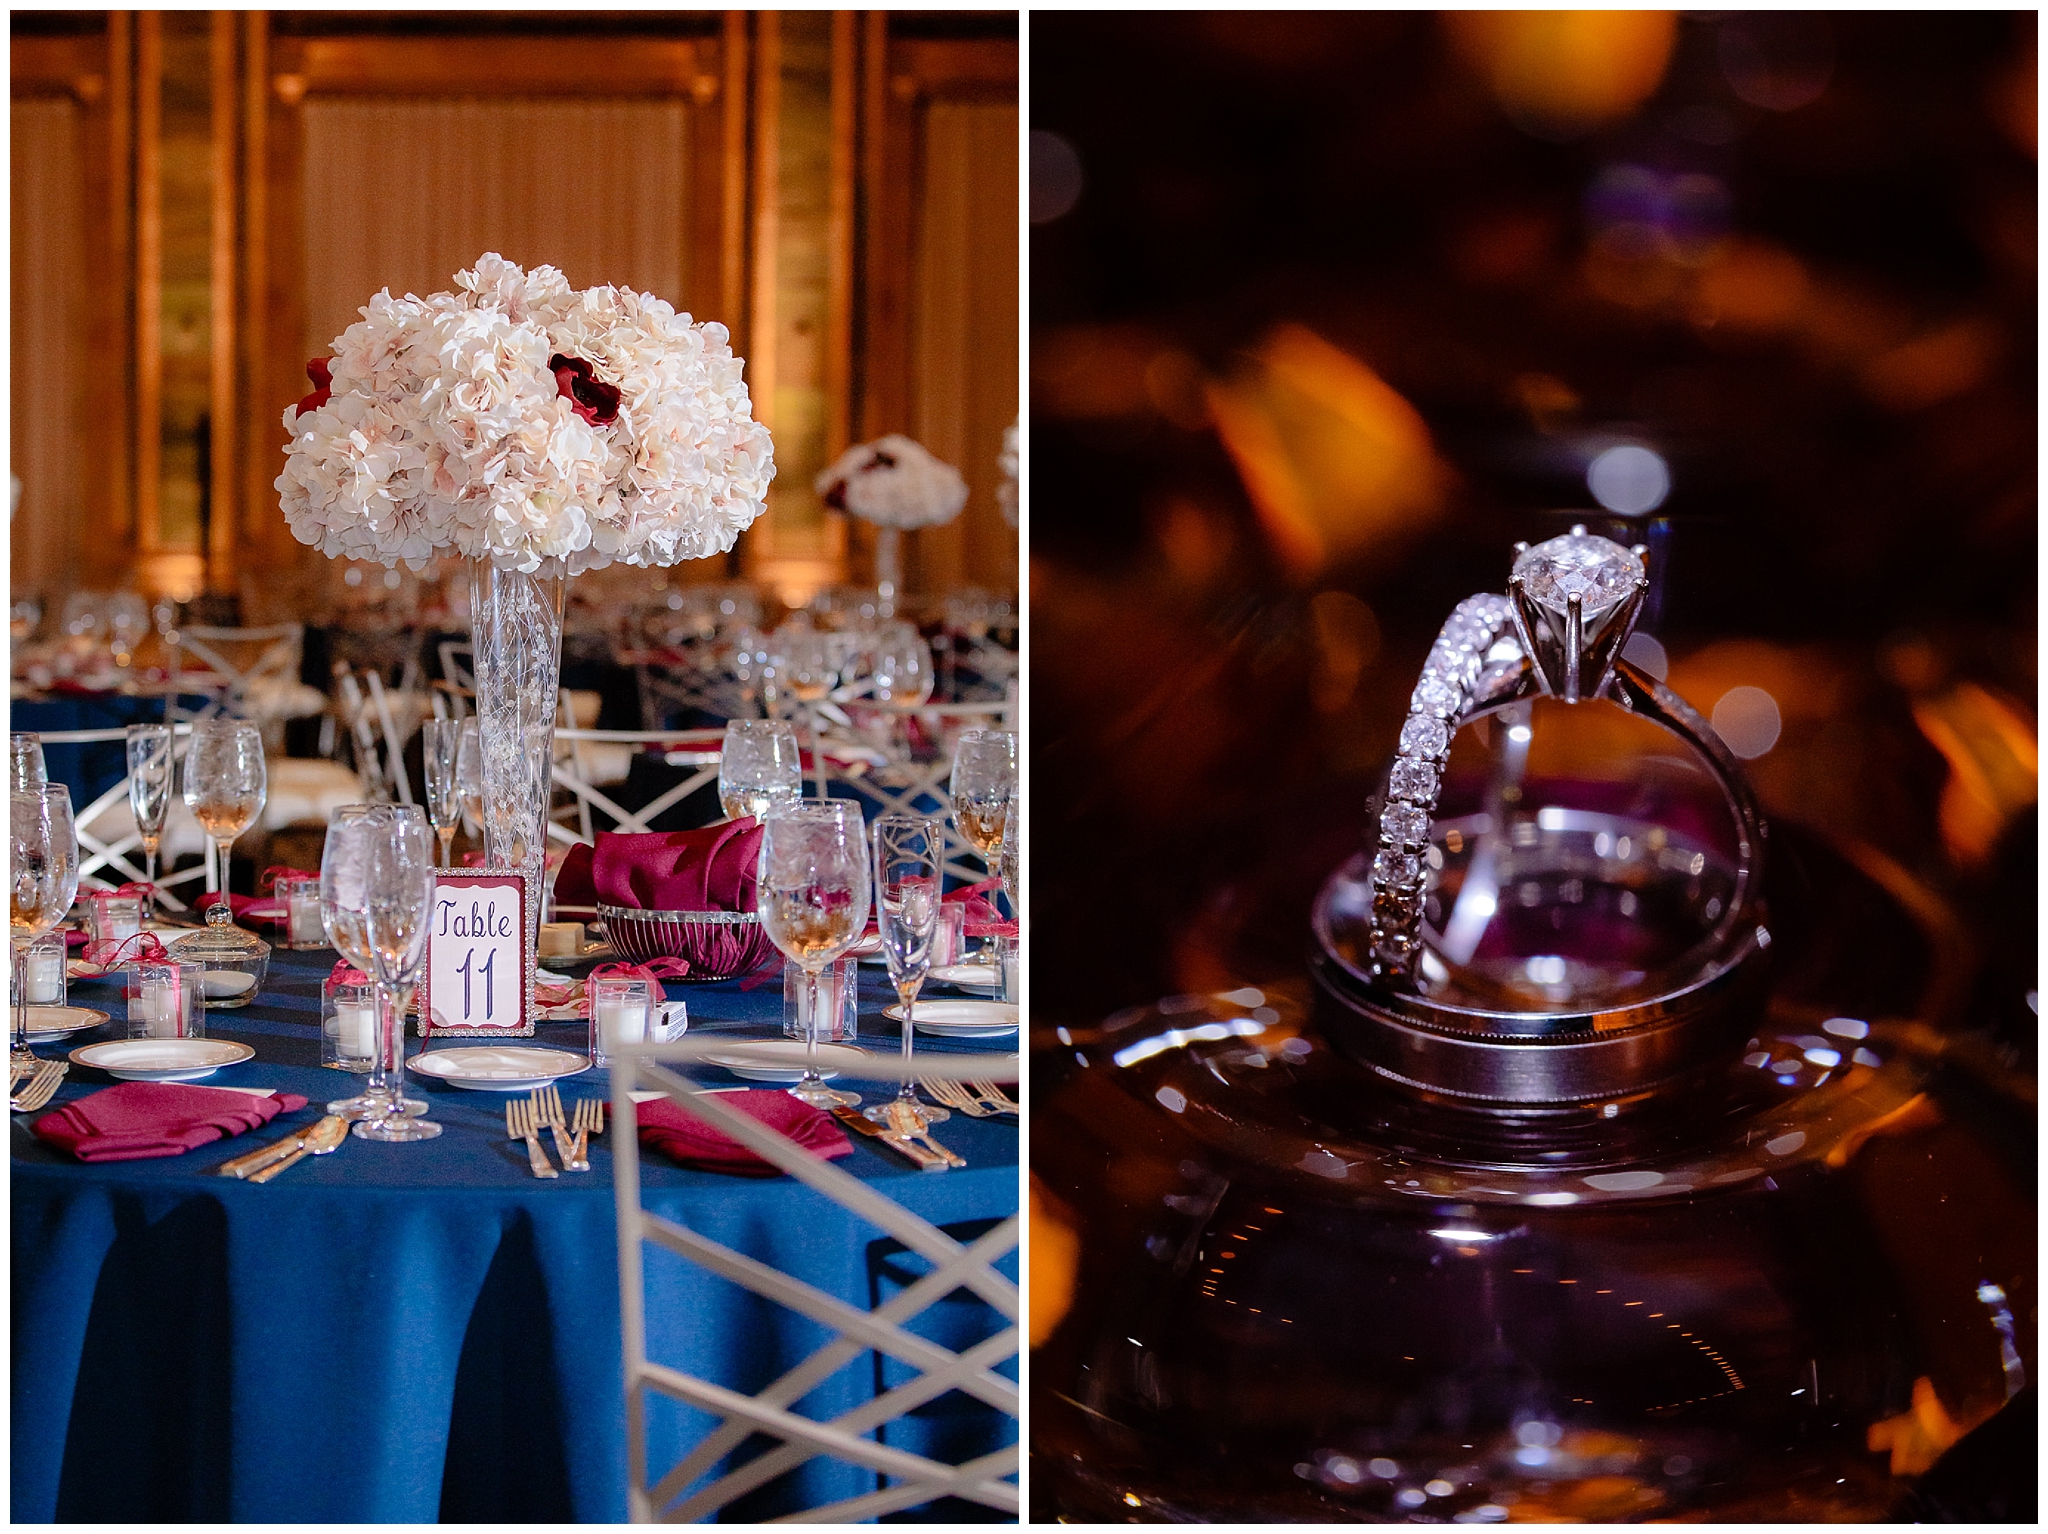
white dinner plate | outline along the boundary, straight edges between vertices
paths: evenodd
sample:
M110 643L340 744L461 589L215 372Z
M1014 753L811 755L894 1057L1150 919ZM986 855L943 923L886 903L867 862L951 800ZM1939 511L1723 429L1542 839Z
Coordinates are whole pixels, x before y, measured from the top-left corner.
M921 1000L915 1007L915 1026L918 1032L947 1037L974 1038L994 1037L1018 1032L1019 1008L1015 1003L975 1000ZM902 1007L898 1004L884 1008L883 1016L899 1022L903 1019Z
M777 1040L745 1041L749 1055L708 1055L703 1058L705 1063L722 1067L745 1079L790 1084L801 1079L808 1046L800 1041ZM835 1079L843 1070L857 1070L862 1062L870 1058L868 1051L852 1045L826 1044L819 1048L820 1075L825 1080ZM762 1063L766 1061L789 1063Z
M983 989L992 991L1000 988L1000 974L995 965L982 963L962 963L932 967L927 977L933 981L966 989Z
M121 1080L168 1082L196 1080L220 1068L254 1058L254 1050L247 1045L224 1040L202 1039L132 1039L81 1046L69 1052L72 1062L101 1069Z
M406 1062L410 1070L463 1089L502 1092L525 1091L590 1069L590 1060L583 1054L553 1048L512 1045L479 1045L424 1050Z
M28 1040L32 1043L51 1042L101 1026L109 1020L109 1013L92 1009L72 1006L30 1005L27 1009Z

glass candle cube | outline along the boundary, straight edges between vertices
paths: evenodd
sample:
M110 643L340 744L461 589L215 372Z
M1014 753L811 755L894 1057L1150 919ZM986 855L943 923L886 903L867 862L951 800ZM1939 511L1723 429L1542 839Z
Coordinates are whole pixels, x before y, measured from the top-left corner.
M87 898L89 940L96 944L117 941L134 936L142 932L143 902L139 896L121 894L114 891L94 891Z
M655 1015L654 987L646 980L614 976L596 976L587 981L592 1063L600 1066L608 1064L611 1051L620 1043L641 1043L651 1038L650 1025Z
M274 886L277 903L284 913L282 947L294 950L316 949L329 946L321 915L319 875L285 874L278 877Z
M853 1042L857 1036L858 960L844 956L826 969L819 978L819 991L824 999L825 1019L818 1036L821 1043ZM793 962L786 962L784 976L783 1035L800 1040L807 1039L809 983L806 974Z
M62 1007L67 1004L66 940L61 932L52 932L28 945L25 950L26 985L24 993L16 999L27 1005Z
M128 1037L157 1039L204 1038L205 1032L204 965L190 962L137 961L127 972Z
M339 977L331 977L323 987L321 1064L326 1067L365 1074L372 1069L376 1043L377 1004L373 985L360 971L344 970Z

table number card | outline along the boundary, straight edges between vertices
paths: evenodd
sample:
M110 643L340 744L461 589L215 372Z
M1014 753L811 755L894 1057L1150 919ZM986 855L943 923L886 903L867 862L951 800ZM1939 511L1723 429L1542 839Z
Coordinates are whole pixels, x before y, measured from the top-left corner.
M437 872L418 999L422 1037L445 1034L475 1037L530 1036L534 1033L533 957L529 951L526 902L530 898L525 874L511 869L462 869Z

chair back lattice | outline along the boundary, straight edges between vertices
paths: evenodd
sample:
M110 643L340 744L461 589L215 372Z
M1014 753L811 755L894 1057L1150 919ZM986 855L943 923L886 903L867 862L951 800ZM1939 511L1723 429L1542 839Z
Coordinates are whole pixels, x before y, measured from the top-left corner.
M248 713L251 693L267 685L288 689L299 682L304 630L299 623L250 628L189 626L166 632L169 681L166 708L166 722ZM184 707L181 694L205 694L207 701L195 710ZM190 668L196 658L205 668L195 675Z
M130 882L145 882L147 875L139 857L143 840L128 811L129 779L125 771L121 779L86 806L74 806L74 828L80 854L80 887L106 889ZM126 742L125 727L38 732L44 746L80 746ZM171 876L159 871L157 886L159 906L178 911L187 909L185 903L169 892L172 887L207 879L211 860ZM173 757L181 762L193 729L189 722L173 726ZM179 769L173 768L174 791Z
M669 731L654 730L624 731L557 727L552 775L557 802L551 813L548 836L553 841L570 845L593 842L597 830L637 833L649 832L661 814L718 779L722 730ZM640 809L627 810L591 782L585 747L598 743L626 744L639 748L663 746L667 764L695 770ZM602 814L612 823L600 825L594 816Z
M1018 1286L993 1265L1018 1245L1019 1219L1013 1208L980 1237L964 1244L862 1181L704 1091L667 1066L744 1053L744 1044L688 1040L619 1046L611 1070L628 1447L630 1517L637 1522L706 1520L743 1495L817 1457L864 1466L889 1482L870 1493L807 1509L782 1521L854 1523L952 1496L1015 1516L1019 1507L1016 1444L954 1465L880 1442L883 1426L954 1390L1017 1419L1019 1386L996 1370L1019 1352ZM932 1270L867 1308L814 1286L642 1207L633 1090L650 1087L929 1262ZM827 1343L755 1395L685 1373L648 1358L642 1245L649 1241L836 1333ZM852 1410L821 1422L793 1409L819 1385L872 1350L913 1371L910 1378ZM1005 1325L983 1341L957 1352L905 1329L917 1315L963 1288L993 1307ZM722 1420L657 1479L649 1462L647 1392L663 1394ZM911 1066L878 1058L859 1067L863 1078L1015 1081L1016 1056L924 1057ZM743 1464L721 1470L721 1463L753 1433L781 1441Z
M359 679L344 662L335 663L336 701L350 732L357 767L372 801L414 803L404 759L404 742L409 736L398 728L391 704L391 696L377 671L368 671Z

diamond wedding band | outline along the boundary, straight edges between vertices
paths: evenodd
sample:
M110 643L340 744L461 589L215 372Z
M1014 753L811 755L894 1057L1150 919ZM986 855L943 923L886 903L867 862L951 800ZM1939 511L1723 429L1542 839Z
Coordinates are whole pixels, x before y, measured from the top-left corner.
M1764 827L1740 767L1710 726L1681 698L1618 656L1640 613L1648 585L1642 548L1630 549L1574 526L1568 534L1534 546L1518 544L1506 595L1481 594L1460 602L1440 632L1414 691L1388 776L1371 873L1370 967L1374 980L1397 991L1411 991L1428 941L1422 924L1432 827L1451 739L1462 725L1536 695L1574 703L1603 696L1677 734L1704 756L1737 825L1735 887L1712 936L1714 949L1729 950L1745 935L1761 874Z

